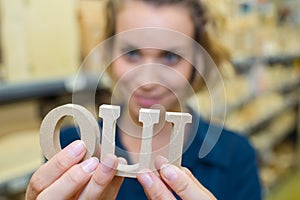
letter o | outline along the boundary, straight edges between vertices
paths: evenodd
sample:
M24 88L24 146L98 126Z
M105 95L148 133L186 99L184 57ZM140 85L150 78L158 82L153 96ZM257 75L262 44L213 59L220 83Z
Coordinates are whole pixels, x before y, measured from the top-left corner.
M50 111L45 117L42 122L40 129L40 144L44 155L48 160L50 159L61 150L60 140L59 135L60 137L60 128L64 117L68 116L72 116L76 121L78 125L80 130L81 140L84 141L87 148L87 152L84 159L90 158L91 156L95 156L98 150L100 142L100 132L98 124L95 118L87 109L82 106L73 104L65 104L67 105L60 106Z

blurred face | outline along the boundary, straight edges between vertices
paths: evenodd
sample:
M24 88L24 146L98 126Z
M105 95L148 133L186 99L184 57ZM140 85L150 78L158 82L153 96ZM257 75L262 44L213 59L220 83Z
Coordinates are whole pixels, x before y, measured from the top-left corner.
M181 101L185 97L187 92L190 87L190 79L192 71L192 65L186 59L191 60L193 56L191 45L185 37L193 38L194 26L187 9L182 6L173 5L161 6L157 7L147 3L138 1L126 1L117 16L116 27L116 34L135 29L139 30L138 32L116 39L114 47L114 53L121 56L112 64L112 73L116 81L116 88L121 91L122 99L125 104L133 115L137 116L140 108L161 108L167 111L180 111L182 105L180 105ZM149 29L149 27L159 28L157 31ZM159 29L166 29L170 32L159 31ZM174 34L170 33L171 29Z

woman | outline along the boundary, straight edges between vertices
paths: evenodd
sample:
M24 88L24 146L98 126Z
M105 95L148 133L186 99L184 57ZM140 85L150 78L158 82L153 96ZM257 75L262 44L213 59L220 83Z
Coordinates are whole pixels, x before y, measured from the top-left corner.
M80 163L86 150L74 127L66 129L61 136L61 142L64 149L37 170L33 176L27 190L26 199L78 199L99 199L103 198L114 199L141 199L145 198L156 199L172 199L176 198L193 199L260 199L261 195L254 150L245 138L224 129L212 149L204 158L198 156L199 148L203 142L209 127L195 112L184 103L191 93L199 90L205 83L204 76L210 73L210 68L204 64L205 68L194 70L199 56L195 51L194 45L183 38L192 38L204 48L218 66L228 56L210 39L205 27L206 19L206 14L200 0L113 0L108 2L107 9L107 37L137 30L135 36L119 37L113 40L111 55L115 59L109 68L109 73L114 81L113 93L117 93L123 98L113 98L112 103L118 102L122 104L122 114L119 120L116 141L116 154L127 159L118 158L114 155L107 155L101 164L95 157ZM138 162L138 155L141 144L141 125L138 118L140 108L155 108L160 110L163 116L165 111L188 112L193 115L193 124L188 129L185 140L185 148L182 157L182 167L176 167L168 164L166 148L170 141L171 125L161 120L155 128L154 132L152 149L154 162L160 176L148 169L140 171L135 179L123 178L115 176L117 164L126 162L130 164ZM166 30L156 36L157 31L151 32L149 28L156 30ZM163 34L171 31L176 34ZM178 34L182 37L176 38Z

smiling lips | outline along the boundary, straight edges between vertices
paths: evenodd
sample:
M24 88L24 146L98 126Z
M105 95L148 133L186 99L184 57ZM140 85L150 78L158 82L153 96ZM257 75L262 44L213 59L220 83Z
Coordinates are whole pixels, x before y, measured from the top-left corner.
M147 97L140 95L135 95L133 96L135 103L136 103L140 106L144 108L150 108L152 106L156 104L160 104L162 98L160 97Z

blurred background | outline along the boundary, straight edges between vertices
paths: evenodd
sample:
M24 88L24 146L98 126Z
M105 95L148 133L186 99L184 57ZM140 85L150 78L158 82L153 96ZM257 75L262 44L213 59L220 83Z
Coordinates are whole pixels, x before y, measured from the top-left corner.
M229 50L232 56L232 62L223 64L223 70L227 102L227 113L225 126L249 137L257 152L260 174L263 186L265 199L300 200L300 108L300 0L204 0L209 9L212 20L208 27L214 37L220 39ZM0 0L0 200L11 199L23 199L24 192L31 175L44 161L39 144L39 128L41 121L47 112L55 107L72 101L72 85L75 75L84 59L89 53L103 39L103 13L105 0ZM210 118L210 99L206 90L197 94L201 102L201 115L206 118ZM109 102L109 94L107 83L99 84L96 96L97 104ZM96 53L83 67L89 73L100 61ZM83 94L96 79L83 77L81 90Z

